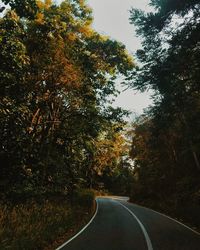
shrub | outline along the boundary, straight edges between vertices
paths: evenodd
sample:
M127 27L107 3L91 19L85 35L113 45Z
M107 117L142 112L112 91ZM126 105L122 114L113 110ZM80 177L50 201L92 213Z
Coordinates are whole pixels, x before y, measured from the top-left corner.
M90 209L86 209L86 207L81 207L81 209L71 205L67 200L62 200L62 202L54 201L45 201L42 203L34 202L23 204L14 205L10 205L0 204L0 249L25 250L39 250L43 249L60 237L66 233L71 231L73 228L77 228L88 219L88 215L90 214ZM85 195L81 195L81 197L87 197L86 205L90 203L89 194L87 196L84 191Z
M78 189L74 192L73 197L73 203L77 205L83 206L89 208L91 208L92 209L94 204L95 198L95 194L93 190L87 189Z

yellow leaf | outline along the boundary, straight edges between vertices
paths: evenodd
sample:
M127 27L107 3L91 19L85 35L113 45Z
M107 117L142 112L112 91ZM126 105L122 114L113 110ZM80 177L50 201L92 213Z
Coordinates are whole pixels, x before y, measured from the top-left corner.
M79 32L82 33L87 37L91 37L93 33L94 33L92 28L90 27L92 26L86 25L88 26L83 26L79 28Z
M45 0L45 8L48 9L52 4L52 0Z
M37 0L36 3L39 9L40 9L44 8L44 4L43 1Z
M76 36L74 33L69 33L67 37L69 39L67 40L74 41L75 41L77 37Z
M37 13L36 18L36 22L41 24L44 23L44 14L42 13Z
M49 9L49 8L52 4L52 0L44 0L46 1L37 0L36 3L38 7L40 10L45 9Z

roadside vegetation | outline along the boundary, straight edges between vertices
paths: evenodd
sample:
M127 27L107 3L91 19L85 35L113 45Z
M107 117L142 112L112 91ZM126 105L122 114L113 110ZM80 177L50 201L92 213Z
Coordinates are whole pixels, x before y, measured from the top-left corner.
M101 35L92 28L92 12L84 0L65 0L59 6L48 0L43 1L37 0L2 0L0 7L0 149L0 193L1 197L0 210L0 249L52 249L62 243L90 218L94 212L94 193L99 194L106 193L130 196L132 201L177 217L195 227L200 228L200 159L200 60L200 2L196 0L149 0L153 10L149 14L133 8L130 13L130 22L136 26L138 36L142 38L142 49L138 50L134 60L122 43ZM120 108L112 108L112 100L118 93L115 84L119 75L125 86L141 91L153 90L153 105L128 125L124 118L130 113Z
M200 87L199 83L200 77L200 49L199 45L200 37L200 2L196 0L186 0L182 1L174 0L151 0L150 3L153 9L152 13L146 13L136 9L132 9L130 19L132 23L136 25L137 33L142 38L142 49L137 51L137 60L139 60L141 66L137 68L133 77L133 81L132 86L139 90L151 89L155 91L153 97L154 103L146 112L134 121L132 127L132 147L130 154L135 163L135 176L136 182L133 187L131 200L145 205L172 215L196 227L200 228L200 218L199 214L200 206L200 117Z
M81 190L76 192L72 203L65 197L59 197L59 199L55 197L48 200L43 199L39 201L28 201L22 204L0 204L0 249L11 249L15 250L30 249L49 249L47 250L54 249L63 243L89 221L95 210L94 192L87 190Z
M64 235L63 241L78 229L82 223L89 219L94 211L94 195L89 189L103 190L109 188L109 177L114 181L119 178L122 170L122 156L127 155L126 140L123 135L123 131L126 125L124 118L129 112L111 106L111 100L118 93L115 87L115 80L120 75L124 82L128 82L130 74L135 66L132 56L128 54L124 45L116 41L97 33L92 27L92 13L85 1L67 0L58 5L49 0L42 1L28 0L23 1L3 0L0 7L1 14L0 19L0 136L1 140L0 151L0 193L1 197L0 212L0 228L1 249L43 249Z

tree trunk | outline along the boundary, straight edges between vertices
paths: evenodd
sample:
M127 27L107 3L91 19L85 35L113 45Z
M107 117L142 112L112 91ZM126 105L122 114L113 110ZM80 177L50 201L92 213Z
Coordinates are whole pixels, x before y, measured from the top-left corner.
M193 157L197 168L200 170L200 165L196 152L192 150Z

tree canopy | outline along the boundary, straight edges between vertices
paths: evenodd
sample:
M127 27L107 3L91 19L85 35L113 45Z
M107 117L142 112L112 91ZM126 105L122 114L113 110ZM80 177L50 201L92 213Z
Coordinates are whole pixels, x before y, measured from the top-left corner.
M137 58L140 63L132 74L132 87L139 90L154 89L154 105L141 117L134 124L134 133L131 154L135 162L138 171L141 194L148 195L153 199L162 200L163 196L168 194L168 205L171 201L175 209L177 205L194 199L196 203L198 199L196 195L200 187L197 181L200 173L200 165L199 160L200 154L199 147L200 143L199 118L200 111L199 64L199 57L200 55L199 44L200 11L199 13L200 2L188 0L182 1L177 0L173 1L167 0L151 0L150 3L154 9L154 11L147 13L137 9L131 9L130 22L136 25L137 33L142 39L142 49L137 51Z
M91 186L95 180L95 173L100 173L111 162L113 157L119 158L118 149L111 140L106 138L109 133L112 138L117 138L119 131L123 129L124 124L123 117L128 112L110 107L110 95L116 95L115 80L118 75L122 75L127 82L135 64L123 44L97 33L92 27L92 14L91 10L84 1L68 0L64 1L58 6L48 0L42 1L29 0L25 1L6 1L2 3L9 4L9 8L0 19L0 90L0 128L1 146L0 151L1 171L0 184L2 192L7 195L19 193L28 194L51 192L65 192L70 194L75 186L80 185ZM106 149L105 156L101 155L105 146L113 150Z

